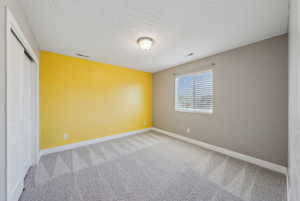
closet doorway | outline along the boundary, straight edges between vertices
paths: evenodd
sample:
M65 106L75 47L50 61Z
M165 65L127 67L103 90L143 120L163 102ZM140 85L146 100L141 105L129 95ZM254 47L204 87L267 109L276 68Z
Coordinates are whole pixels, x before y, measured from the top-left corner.
M21 31L11 15L7 9L8 22L7 33L7 68L6 72L7 116L7 180L7 201L17 201L22 193L24 184L24 179L30 167L38 162L39 149L38 114L38 63L37 57L34 54Z

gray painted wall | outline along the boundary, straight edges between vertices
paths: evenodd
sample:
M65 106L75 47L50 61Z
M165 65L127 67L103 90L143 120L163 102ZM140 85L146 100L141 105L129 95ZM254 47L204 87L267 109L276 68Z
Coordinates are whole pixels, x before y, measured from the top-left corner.
M289 42L289 160L288 175L289 179L288 188L288 195L289 201L300 201L300 31L300 2L297 0L290 0L290 20L289 35L290 33Z
M288 35L283 35L277 37L239 48L210 57L174 67L154 74L153 79L153 121L155 127L179 134L211 144L232 150L244 154L275 163L286 166L287 165L288 123ZM190 72L196 70L206 70L211 68L214 72L215 106L214 113L210 115L206 114L177 112L174 109L174 73ZM210 67L205 65L215 61L216 66ZM190 128L190 133L186 133L186 128Z

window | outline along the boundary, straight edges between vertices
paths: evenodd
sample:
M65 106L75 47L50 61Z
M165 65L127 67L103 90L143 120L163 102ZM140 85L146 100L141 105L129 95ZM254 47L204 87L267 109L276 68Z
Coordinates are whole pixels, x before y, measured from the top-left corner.
M175 81L176 85L175 88L176 92L175 99L175 110L177 111L186 112L213 113L213 70L198 72L190 74L181 75L177 76Z

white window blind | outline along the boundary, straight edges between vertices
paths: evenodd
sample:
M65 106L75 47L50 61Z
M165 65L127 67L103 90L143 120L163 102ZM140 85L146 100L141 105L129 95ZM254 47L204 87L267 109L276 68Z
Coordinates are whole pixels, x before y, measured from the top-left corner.
M190 74L181 75L177 76L175 81L176 85L175 109L177 111L188 112L213 113L213 70L208 71L198 72Z

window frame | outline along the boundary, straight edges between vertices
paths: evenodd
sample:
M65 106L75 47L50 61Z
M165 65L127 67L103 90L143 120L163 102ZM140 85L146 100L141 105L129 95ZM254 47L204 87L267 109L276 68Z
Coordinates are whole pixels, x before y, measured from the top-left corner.
M176 112L196 113L201 114L213 114L214 112L214 92L214 73L213 69L209 69L207 70L203 70L190 73L186 73L178 75L176 75L175 80L175 103L174 108ZM213 91L212 104L212 109L187 109L189 108L183 109L178 109L176 106L178 102L178 95L177 97L178 91L178 82L179 78L188 76L193 75L199 75L204 73L207 72L212 72L212 79Z

